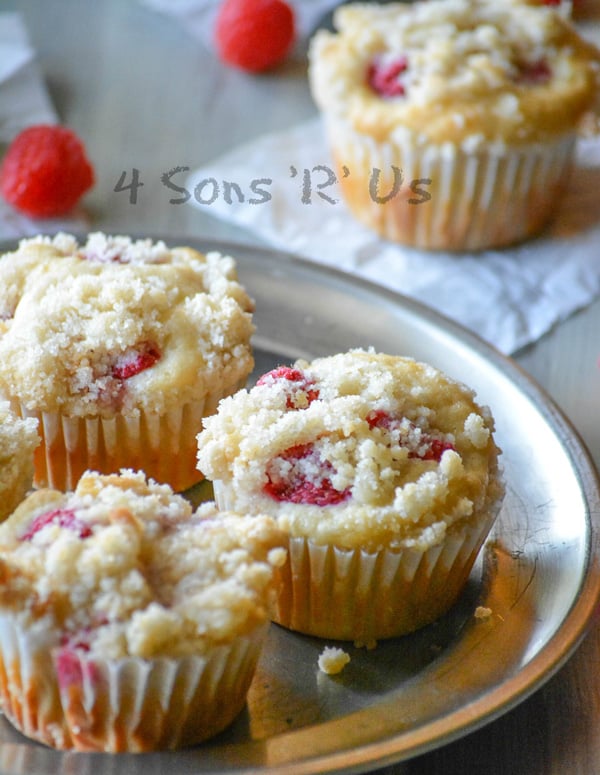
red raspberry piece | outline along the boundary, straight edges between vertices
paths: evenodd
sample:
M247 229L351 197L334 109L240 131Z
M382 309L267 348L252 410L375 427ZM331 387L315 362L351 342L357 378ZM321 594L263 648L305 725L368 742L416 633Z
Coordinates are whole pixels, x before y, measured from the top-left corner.
M336 505L350 498L350 488L343 491L336 490L331 481L330 477L334 470L329 461L323 461L311 443L296 445L287 449L275 459L267 472L268 481L263 488L265 493L277 501L324 506ZM275 464L283 460L291 467L283 478L275 469Z
M112 368L112 376L117 379L122 380L126 380L147 369L154 365L160 359L161 354L157 346L151 342L143 342L137 347L119 355Z
M383 410L373 410L367 415L366 419L368 423L370 428L379 427L387 428L388 430L392 422L392 418L388 413Z
M124 258L121 252L118 249L114 249L105 253L102 253L90 250L86 251L82 251L79 255L84 259L92 262L107 263L114 263L123 264L128 263Z
M94 183L94 170L87 157L84 146L74 132L66 127L47 125L36 125L23 130L11 143L0 167L0 190L8 203L31 217L50 217L64 214L70 210L80 198Z
M455 449L451 443L432 437L427 434L422 434L422 443L427 445L427 449L419 454L415 453L413 456L418 457L423 460L432 460L439 462L443 453L447 450L451 450Z
M409 449L409 458L416 458L427 461L434 461L439 462L444 451L451 449L455 449L451 443L427 433L421 432L418 439L418 449ZM373 410L366 418L370 428L378 427L383 428L389 431L401 429L401 421L391 416L383 410ZM417 430L417 426L410 422L409 427L412 430Z
M61 688L67 688L74 684L79 685L83 682L84 676L90 681L95 682L99 681L100 674L94 663L81 658L90 652L89 635L86 631L81 638L64 638L61 647L54 654L54 661L58 682Z
M65 509L59 508L39 515L33 520L28 529L21 537L20 540L31 540L33 536L46 526L50 524L56 524L61 527L66 528L78 534L79 538L84 539L92 535L92 529L90 525L76 518L74 511L71 509Z
M273 385L279 383L286 382L290 384L285 388L290 391L286 401L287 408L292 409L304 408L313 401L319 398L319 390L311 387L315 382L307 378L305 374L301 370L285 366L281 366L261 376L257 381L256 385ZM304 394L304 401L300 397L300 393Z
M215 33L217 49L221 57L226 63L251 72L258 72L273 67L284 59L291 48L295 38L295 20L293 10L285 0L224 0L219 9L216 22Z
M538 60L537 62L525 63L520 66L519 74L517 78L518 82L530 85L537 85L545 83L551 78L552 74L551 68L545 60Z
M67 687L74 684L81 684L83 679L82 667L77 652L68 648L62 648L54 655L55 666L58 682L61 687Z
M382 96L389 97L404 96L405 92L404 85L399 81L399 76L408 69L408 60L404 55L389 62L383 62L380 60L375 60L370 63L367 74L368 85L376 92Z

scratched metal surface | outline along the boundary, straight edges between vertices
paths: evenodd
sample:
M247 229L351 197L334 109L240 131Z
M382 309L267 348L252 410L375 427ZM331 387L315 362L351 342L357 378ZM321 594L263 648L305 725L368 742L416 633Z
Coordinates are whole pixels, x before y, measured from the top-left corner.
M284 254L250 247L185 238L184 243L231 252L237 259L241 279L256 300L256 374L300 356L313 357L365 345L426 360L473 387L495 413L508 490L502 513L459 603L444 619L409 637L381 643L371 651L346 646L352 661L338 677L328 677L318 671L317 659L324 642L293 634L273 625L244 711L228 731L201 747L180 752L144 755L95 755L51 751L24 739L0 717L0 772L4 775L137 775L240 772L289 773L361 772L404 760L458 738L504 713L541 686L569 658L587 628L600 588L597 528L600 498L597 478L586 451L568 422L542 391L516 365L467 332L419 304L366 283ZM489 607L492 615L483 620L473 617L477 605Z

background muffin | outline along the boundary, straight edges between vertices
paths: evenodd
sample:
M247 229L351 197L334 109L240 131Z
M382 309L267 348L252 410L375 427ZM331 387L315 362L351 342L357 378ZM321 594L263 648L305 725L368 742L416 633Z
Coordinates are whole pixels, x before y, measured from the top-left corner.
M496 517L503 492L491 413L475 402L473 392L432 367L407 358L356 350L307 363L300 361L264 375L250 391L243 390L221 402L217 414L205 420L205 429L199 436L198 466L213 483L217 503L222 507L273 515L289 536L289 561L278 573L278 600L272 617L282 625L314 635L364 642L404 634L434 620L449 608L462 590L477 554Z
M0 400L0 520L4 519L16 508L32 485L34 452L40 440L37 433L37 422L32 419L21 420L10 409L8 402Z
M341 188L349 208L358 220L391 240L430 249L473 250L505 245L537 234L553 216L565 187L579 125L598 107L600 52L580 37L561 8L503 0L430 0L416 3L356 4L339 7L334 18L338 32L319 31L312 41L310 52L310 81L314 98L323 114Z
M215 410L218 399L242 386L253 366L250 343L253 304L237 280L234 259L217 253L201 254L187 247L168 249L165 244L95 233L80 246L74 237L64 234L21 241L19 249L0 257L0 392L20 415L37 417L43 442L36 456L35 484L63 489L72 488L86 467L108 473L125 466L141 470L180 491L188 487L200 478L195 467L195 436L200 429L202 416Z
M142 473L124 471L119 475L84 474L73 494L41 489L26 499L0 529L0 687L4 715L26 736L56 748L95 751L142 751L177 747L202 741L226 727L243 707L266 630L268 598L275 564L284 560L283 537L268 517L244 518L234 514L217 514L213 503L206 503L193 514L189 503L166 486L146 481Z

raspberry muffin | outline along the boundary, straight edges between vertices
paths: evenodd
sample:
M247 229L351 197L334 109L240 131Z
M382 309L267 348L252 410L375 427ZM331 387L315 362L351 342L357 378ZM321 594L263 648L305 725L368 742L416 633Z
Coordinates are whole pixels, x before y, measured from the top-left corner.
M268 624L267 610L274 565L285 561L284 537L269 517L218 513L213 503L202 504L194 514L188 501L137 472L124 470L111 476L85 472L73 493L38 489L0 527L0 695L4 714L23 735L54 748L87 751L144 751L176 748L206 740L228 725L243 707Z
M507 245L538 234L554 215L565 187L577 135L598 110L600 86L600 52L577 33L562 5L506 0L430 0L416 3L352 4L339 7L334 16L337 32L319 31L310 43L310 82L315 101L322 112L343 195L349 208L357 219L389 240L428 249L474 250Z
M40 440L37 433L37 424L35 420L18 418L11 410L7 401L0 401L0 521L6 518L17 506L21 502L32 485L34 451Z
M186 247L167 248L166 244L94 233L82 244L67 234L23 240L16 251L0 256L0 393L20 416L37 418L42 442L35 456L35 485L71 490L86 468L109 474L123 467L144 470L149 476L181 492L200 478L195 466L196 441L203 415L213 412L219 399L243 386L253 366L251 347L253 303L237 280L234 259L215 252L205 255Z
M288 628L317 636L368 643L378 639L402 635L435 620L452 606L463 588L479 550L497 515L504 490L498 467L499 450L493 438L494 423L489 410L477 404L472 391L431 366L406 358L362 350L351 351L279 368L261 377L251 390L243 390L221 402L215 415L206 419L199 437L198 466L212 482L218 506L247 513L270 513L289 536L289 561L278 572L278 595L272 619Z

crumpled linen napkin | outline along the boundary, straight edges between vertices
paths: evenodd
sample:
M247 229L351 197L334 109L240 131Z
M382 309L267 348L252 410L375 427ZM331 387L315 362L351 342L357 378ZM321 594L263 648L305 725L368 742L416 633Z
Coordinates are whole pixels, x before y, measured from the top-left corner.
M174 17L184 24L188 32L202 42L209 48L214 48L214 27L218 8L223 0L141 0L144 5L157 11ZM313 30L322 17L335 6L339 4L339 0L299 0L292 3L295 15L298 43L304 41Z
M2 12L0 16L0 157L10 142L20 131L29 126L42 123L55 124L58 120L41 75L34 50L30 43L22 18L17 12ZM87 227L88 221L84 214L75 212L67 218L35 220L17 212L0 197L0 240L12 240L45 232L52 233L60 230L77 231Z
M332 167L321 120L317 118L290 129L266 135L232 150L192 173L187 183L190 204L224 221L240 226L275 248L294 252L318 263L329 264L415 298L469 328L509 355L538 339L560 321L592 301L600 292L600 140L579 142L578 163L559 217L545 235L515 247L476 254L431 253L388 243L355 222L343 203L336 185L324 187ZM215 14L221 0L141 0L148 6L177 18L191 34L212 48ZM299 39L305 39L324 15L339 3L328 0L304 0L293 4L297 14ZM586 34L600 45L599 10L589 0Z
M235 149L192 173L185 184L190 196L188 203L217 218L239 225L276 248L286 250L374 281L418 300L471 329L505 353L511 354L542 336L559 321L593 300L600 292L600 139L579 141L577 166L559 216L545 235L508 249L456 254L422 251L386 242L354 220L343 203L336 185L320 188L333 169L320 117L283 131L268 134Z

